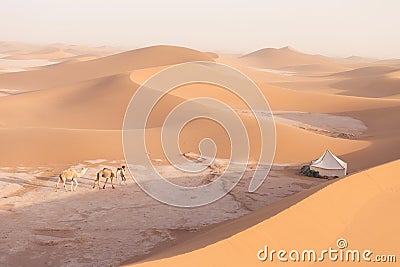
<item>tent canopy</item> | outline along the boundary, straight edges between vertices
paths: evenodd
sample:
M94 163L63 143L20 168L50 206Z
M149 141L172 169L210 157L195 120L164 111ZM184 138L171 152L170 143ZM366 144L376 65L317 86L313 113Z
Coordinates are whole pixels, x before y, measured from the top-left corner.
M329 169L336 170L340 169L344 170L347 169L347 163L344 162L334 155L328 150L326 150L326 152L319 158L315 160L313 160L311 166L323 169Z

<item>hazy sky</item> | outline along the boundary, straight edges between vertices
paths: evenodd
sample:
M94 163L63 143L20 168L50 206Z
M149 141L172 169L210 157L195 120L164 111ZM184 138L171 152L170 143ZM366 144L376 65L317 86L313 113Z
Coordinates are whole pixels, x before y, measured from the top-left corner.
M39 43L48 43L61 42L77 44L106 45L116 45L134 47L162 44L171 44L190 47L203 50L234 52L247 52L266 47L279 47L290 45L307 53L318 53L333 56L348 56L353 55L370 56L383 58L400 57L400 0L337 0L333 1L303 0L294 1L286 0L273 1L263 0L246 1L204 0L200 1L168 0L106 0L84 0L80 1L66 0L1 0L0 5L0 41L21 41Z

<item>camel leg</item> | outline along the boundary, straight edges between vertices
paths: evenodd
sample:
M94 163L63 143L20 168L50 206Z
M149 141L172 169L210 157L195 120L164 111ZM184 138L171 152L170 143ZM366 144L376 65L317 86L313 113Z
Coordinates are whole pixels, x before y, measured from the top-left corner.
M97 179L94 181L93 188L94 189L96 185L96 181L98 186L99 190L100 188L99 180L101 179Z
M112 190L113 189L115 189L113 182L113 177L111 177Z
M73 179L72 181L75 182L75 187L73 191L75 191L78 185L77 179Z
M104 184L103 189L105 189L107 183L109 178L107 177Z
M63 179L63 186L66 192L68 192L67 188L66 187L66 179L67 181L66 177L64 181Z
M61 179L60 178L59 176L57 183L56 184L56 192L58 192L58 186Z

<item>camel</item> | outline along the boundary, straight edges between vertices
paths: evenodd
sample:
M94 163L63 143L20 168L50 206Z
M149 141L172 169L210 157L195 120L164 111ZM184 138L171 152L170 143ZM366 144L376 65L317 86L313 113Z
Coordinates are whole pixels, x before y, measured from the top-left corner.
M122 167L117 168L116 173L116 182L118 178L118 175L120 175L121 179L121 185L122 183L126 184L125 168L126 168L124 164Z
M100 178L102 177L106 178L105 185L104 183L103 189L105 189L108 179L111 179L112 188L115 189L113 182L115 175L112 170L107 168L103 168L103 170L100 170L97 174L97 176L94 182L93 187L94 189L97 181L98 188L100 189Z
M88 169L89 168L80 168L82 169L78 172L77 170L71 168L69 169L63 170L59 175L59 177L56 186L56 192L58 192L58 186L60 181L62 181L65 190L68 191L66 187L66 184L67 180L71 180L71 191L75 191L78 185L77 178L83 177L86 173ZM75 181L75 187L73 190L73 185Z

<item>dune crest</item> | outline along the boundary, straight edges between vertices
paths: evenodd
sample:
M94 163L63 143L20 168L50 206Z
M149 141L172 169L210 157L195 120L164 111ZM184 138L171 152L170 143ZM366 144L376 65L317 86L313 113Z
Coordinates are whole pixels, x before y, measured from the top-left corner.
M39 90L57 87L83 81L109 76L139 69L166 65L177 64L190 61L215 61L204 53L188 48L174 46L160 45L158 46L146 47L96 59L87 61L73 62L70 64L58 64L49 67L36 70L21 72L0 74L0 87L17 89L30 91L31 90Z
M342 65L327 57L319 55L311 55L298 51L290 46L289 46L278 49L272 48L264 48L245 55L241 57L242 62L253 67L263 68L280 69L303 72L315 71L318 72L328 72L343 71L348 69L346 66Z

